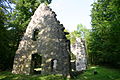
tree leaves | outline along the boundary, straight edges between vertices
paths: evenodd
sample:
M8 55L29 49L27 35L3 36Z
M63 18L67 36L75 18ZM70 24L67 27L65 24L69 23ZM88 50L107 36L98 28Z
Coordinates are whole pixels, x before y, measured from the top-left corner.
M51 2L51 0L0 0L0 70L12 69L13 61L15 52L18 47L19 43L20 39L21 41L21 37L22 37L29 22L31 17L40 3L45 2L46 2L46 4L52 3ZM41 2L38 2L39 1Z
M103 63L107 63L113 65L113 64L116 65L120 65L120 64L117 63L120 63L120 59L118 59L118 55L120 58L119 52L116 51L120 51L120 48L117 47L115 47L120 45L120 36L117 34L120 34L120 17L119 19L120 14L119 7L120 7L119 3L120 1L118 0L98 0L98 1L92 4L93 8L91 13L92 21L91 20L92 24L92 29L91 36L90 43L88 45L90 59L91 57L92 63L99 64ZM95 56L94 58L91 56ZM98 55L99 54L101 55ZM115 57L112 57L113 56Z

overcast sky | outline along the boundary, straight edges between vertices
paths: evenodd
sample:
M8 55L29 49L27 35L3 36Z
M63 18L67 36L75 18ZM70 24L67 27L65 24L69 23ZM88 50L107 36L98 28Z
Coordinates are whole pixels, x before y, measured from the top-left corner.
M52 0L52 2L49 6L51 7L53 11L55 11L57 15L57 19L62 23L67 30L72 31L76 29L77 24L83 24L85 27L90 28L91 28L90 21L91 23L91 18L90 16L92 7L91 4L95 1L93 0Z

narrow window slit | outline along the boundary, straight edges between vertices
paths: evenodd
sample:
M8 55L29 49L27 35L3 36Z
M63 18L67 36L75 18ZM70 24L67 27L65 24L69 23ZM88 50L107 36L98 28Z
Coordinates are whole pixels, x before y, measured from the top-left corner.
M39 31L38 29L34 29L33 32L32 40L35 41L38 39L38 35Z

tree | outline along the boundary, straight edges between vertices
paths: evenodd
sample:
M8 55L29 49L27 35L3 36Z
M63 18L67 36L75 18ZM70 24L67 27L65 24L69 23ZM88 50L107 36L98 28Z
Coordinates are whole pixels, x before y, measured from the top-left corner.
M12 56L11 51L12 53L10 43L10 39L11 35L10 37L11 34L8 29L9 18L11 11L12 10L10 4L9 6L10 2L9 0L0 0L0 4L1 2L0 7L0 70L3 70L8 69L12 66L10 65L12 61L11 61L13 54ZM9 64L8 62L9 60Z
M36 9L39 5L39 4L45 2L43 3L50 4L51 2L51 0L0 0L0 70L12 69L13 61L15 53L16 49L17 50L20 39L21 41L21 37L22 37L25 30L30 20L30 18L33 14Z
M120 41L119 43L120 37L120 35L119 37L120 31L120 24L119 19L120 21L119 15L120 17L120 10L119 12L120 8L118 7L120 7L119 3L120 1L118 0L99 0L91 5L93 6L93 7L91 15L92 19L92 31L90 35L91 35L89 46L89 55L91 59L91 62L94 64L107 64L116 65L120 65L119 62L120 64L120 59L117 57L120 57L120 52L119 54L120 48L119 49Z
M16 37L16 39L19 45L19 40L20 42L22 35L23 37L23 33L24 33L29 22L31 18L31 16L32 16L39 5L41 3L43 3L50 4L52 0L16 0L15 3L15 8L11 18L12 21L11 22L10 27L14 27L12 28L15 29Z
M76 40L76 38L80 38L87 39L88 33L89 35L89 30L85 28L86 27L81 24L78 24L77 27L77 29L72 32L70 32L69 38L71 42L71 44L74 44Z

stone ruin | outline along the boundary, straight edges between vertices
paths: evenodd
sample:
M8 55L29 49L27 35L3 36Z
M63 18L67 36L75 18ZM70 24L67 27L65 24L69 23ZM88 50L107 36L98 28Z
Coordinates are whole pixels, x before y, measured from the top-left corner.
M85 44L85 40L81 38L76 38L76 42L75 43L71 45L71 51L76 57L76 61L75 59L73 66L74 64L75 68L72 68L76 71L81 71L86 70L87 66L87 60L86 51Z
M41 4L37 9L34 14L31 18L32 18L21 41L20 42L18 49L15 56L14 61L12 73L19 74L28 74L26 75L33 74L59 74L68 75L70 71L70 42L66 37L67 32L64 32L64 28L65 29L61 23L56 19L56 15L54 11L48 6L44 4Z

